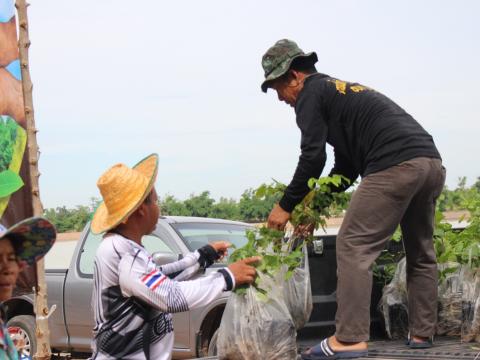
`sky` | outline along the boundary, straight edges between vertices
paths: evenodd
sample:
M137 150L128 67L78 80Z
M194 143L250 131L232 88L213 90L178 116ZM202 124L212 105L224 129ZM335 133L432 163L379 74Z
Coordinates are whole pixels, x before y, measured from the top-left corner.
M480 174L480 119L478 107L480 102L480 21L480 1L381 1L366 0L322 1L248 1L156 1L90 0L76 1L32 0L29 9L30 37L30 61L35 113L40 151L40 189L44 207L88 205L91 197L99 197L96 181L103 171L119 162L132 166L150 153L159 153L160 160L157 190L160 195L170 194L180 199L208 190L215 199L222 197L239 199L244 190L274 179L288 183L293 175L300 152L300 136L293 109L278 100L274 92L262 93L260 89L263 73L260 62L265 51L278 40L284 38L294 39L305 52L316 51L319 58L318 71L345 80L359 82L387 95L411 114L433 136L447 169L447 186L454 188L460 176L466 176L470 185ZM333 157L330 148L324 175L331 169Z

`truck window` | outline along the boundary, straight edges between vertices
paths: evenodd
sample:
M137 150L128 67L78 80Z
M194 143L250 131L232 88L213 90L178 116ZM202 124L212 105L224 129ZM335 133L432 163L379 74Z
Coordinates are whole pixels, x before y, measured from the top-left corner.
M151 254L155 252L163 252L174 253L174 252L170 247L166 245L166 243L157 236L152 234L148 235L147 235L142 238L142 242L147 251Z
M89 232L86 239L80 252L79 267L80 273L83 275L93 275L95 253L104 235L97 235Z
M89 276L93 275L95 253L104 235L97 235L90 232L89 233L84 243L81 252L80 250L79 269L81 274ZM154 252L160 251L165 252L169 252L173 253L172 249L166 245L166 243L157 236L152 234L143 237L142 242L145 247L150 254Z

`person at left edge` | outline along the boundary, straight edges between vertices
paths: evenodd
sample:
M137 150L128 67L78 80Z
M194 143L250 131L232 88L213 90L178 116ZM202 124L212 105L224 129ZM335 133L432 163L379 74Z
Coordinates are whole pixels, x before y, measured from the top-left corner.
M0 359L30 359L28 355L23 353L22 348L24 344L12 341L6 325L7 321L7 312L3 304L12 297L13 292L19 274L27 265L31 265L43 257L53 245L56 239L56 231L54 226L46 219L39 217L32 217L19 222L8 229L0 224L0 335ZM19 349L20 353L16 350Z

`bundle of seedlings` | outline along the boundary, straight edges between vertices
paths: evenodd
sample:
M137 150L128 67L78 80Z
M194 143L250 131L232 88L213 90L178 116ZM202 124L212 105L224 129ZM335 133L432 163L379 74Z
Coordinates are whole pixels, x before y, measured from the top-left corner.
M254 285L237 288L228 300L219 329L218 352L220 359L258 359L263 358L283 360L296 359L297 355L296 340L296 330L302 327L308 321L312 307L311 287L306 244L313 237L304 233L289 232L287 235L283 232L264 227L252 232L247 232L248 243L243 247L235 250L229 257L230 262L253 256L259 256L263 259L257 266L257 277ZM328 184L341 182L342 178L338 176L329 178L312 179L309 183L311 191L293 212L291 221L293 225L313 228L326 225L325 218L330 215L328 208L334 196L330 195L330 188ZM262 185L257 191L257 197L261 198L273 194L282 194L286 186L277 182L272 185Z
M435 246L439 267L440 289L443 285L446 290L440 300L440 304L445 303L456 304L446 309L451 310L444 316L440 316L440 320L448 320L449 327L458 329L458 323L461 322L460 334L462 342L480 341L480 229L480 194L476 191L470 190L463 193L461 205L468 210L469 216L465 229L454 229L450 224L442 222L443 218L442 214L436 215L437 225L434 236ZM459 277L456 282L447 280L452 278ZM460 221L467 220L461 217Z
M444 335L461 336L462 342L480 341L480 199L478 192L465 192L462 204L469 212L468 225L463 229L454 229L451 224L445 221L443 214L438 210L435 216L434 245L437 259L439 280L438 287L438 301L439 305L437 335ZM380 307L385 320L387 334L392 338L403 337L407 331L408 317L407 306L406 273L404 260L399 262L392 280L384 289Z
M292 275L294 270L301 262L303 254L301 250L295 250L289 253L285 251L286 246L283 242L283 232L261 227L258 231L251 231L247 233L248 243L243 247L234 251L228 259L232 262L252 256L261 256L262 260L257 266L257 278L252 286L241 286L235 289L228 301L221 321L217 346L219 358L232 360L251 359L266 359L285 360L296 359L296 329L283 295L283 283Z
M327 219L331 217L337 206L346 206L348 196L343 193L335 193L334 189L349 185L349 180L341 175L334 175L317 179L313 178L309 180L308 185L310 190L301 203L296 206L292 213L290 222L294 229L286 232L285 236L288 245L287 250L288 252L301 247L304 255L300 264L293 270L292 275L287 277L283 289L284 298L297 330L301 329L308 322L313 306L307 248L313 238L313 231L320 227L325 229ZM262 185L256 191L256 198L265 199L272 196L281 198L287 186L275 181L270 185Z

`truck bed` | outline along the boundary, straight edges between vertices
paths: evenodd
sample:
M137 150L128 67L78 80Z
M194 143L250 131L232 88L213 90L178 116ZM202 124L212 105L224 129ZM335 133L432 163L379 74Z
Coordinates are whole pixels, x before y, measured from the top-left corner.
M405 345L404 341L392 340L375 341L369 342L369 353L368 357L357 359L360 360L374 359L381 360L398 360L402 359L415 360L476 360L480 360L480 343L461 343L458 338L439 337L435 339L434 347L430 349L425 349L411 350ZM303 339L298 342L299 352L300 352L317 343L319 339ZM204 360L218 360L218 357L208 357L200 359Z
M476 343L461 343L459 338L436 337L432 348L428 349L418 349L414 350L410 349L405 345L405 341L399 340L378 340L369 342L369 356L361 359L394 360L400 359L417 360L461 360L465 359L474 360L480 360L480 344ZM299 340L299 351L302 351L317 343L318 339Z

